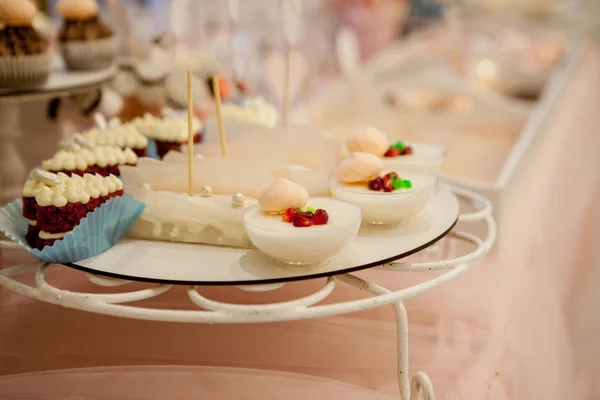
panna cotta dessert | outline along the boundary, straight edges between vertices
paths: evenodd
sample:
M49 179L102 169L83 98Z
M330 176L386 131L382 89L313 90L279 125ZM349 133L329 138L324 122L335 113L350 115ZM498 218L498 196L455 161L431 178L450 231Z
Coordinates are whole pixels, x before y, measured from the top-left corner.
M429 175L412 173L390 171L384 172L384 164L381 158L369 153L352 153L347 159L343 161L334 177L330 181L330 190L333 196L341 200L356 205L362 209L364 223L385 225L402 223L420 212L437 192L438 188L438 177Z
M311 269L324 266L332 258L343 250L357 234L363 217L359 207L331 198L309 198L307 190L296 183L283 179L277 179L274 183L262 192L257 204L246 209L242 214L243 226L255 247L276 260L277 264L285 268L296 269Z
M367 153L380 157L386 169L437 174L441 169L446 153L444 148L424 143L409 143L401 141L391 141L385 133L374 127L367 126L360 128L346 140L346 147L349 152Z

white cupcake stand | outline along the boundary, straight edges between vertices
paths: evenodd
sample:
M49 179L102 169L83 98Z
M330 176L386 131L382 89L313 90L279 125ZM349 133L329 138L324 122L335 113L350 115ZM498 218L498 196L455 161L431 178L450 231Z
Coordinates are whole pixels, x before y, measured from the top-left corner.
M66 69L61 59L55 58L52 72L47 82L42 86L32 89L16 89L0 88L0 204L20 196L23 182L28 174L27 167L18 149L17 145L23 134L21 127L21 103L54 97L62 97L83 92L99 87L111 80L116 72L116 66L104 70L73 72Z
M438 211L447 225L434 239L402 254L407 255L426 248L446 235L467 243L473 250L465 255L440 261L416 263L382 260L370 267L388 271L406 272L415 271L439 271L432 279L407 288L391 291L378 284L366 281L349 272L335 272L335 267L326 267L328 276L323 287L311 295L286 302L255 305L222 303L202 296L198 290L200 285L220 284L234 286L242 290L257 292L279 289L287 281L324 277L319 271L294 273L272 265L263 270L272 277L280 273L279 279L252 285L247 279L242 282L217 282L212 278L203 283L195 276L188 285L187 296L200 310L164 309L148 308L125 304L159 296L172 288L173 284L164 283L142 290L110 294L79 293L56 288L46 281L45 276L48 268L68 268L39 262L20 265L0 270L0 285L20 294L45 302L83 311L126 318L168 322L201 323L252 323L286 321L326 317L361 311L388 305L394 306L397 322L398 377L401 400L435 399L433 386L426 373L418 372L410 379L408 375L408 327L407 312L403 301L435 288L465 273L475 263L483 259L493 246L496 238L496 227L490 202L480 195L457 188L445 186L416 218L432 221ZM134 280L150 282L165 281L172 278L153 278L151 274L170 273L172 269L163 263L161 270L140 270L137 277L128 264L135 264L136 254L146 252L138 250L129 257L123 257L124 245L119 244L93 261L70 266L86 271L88 279L96 285L117 287L126 285ZM317 304L331 295L338 281L374 295L368 298L323 305ZM216 250L224 248L184 245L195 248L197 265L201 259L206 261L197 267L209 271L232 269L230 263L215 264L207 254L220 251L229 258L234 250ZM478 222L487 224L487 237L483 240L471 234L453 230L456 222ZM460 214L458 197L471 204L476 211ZM408 233L386 239L397 243L410 242L415 236ZM13 278L35 274L35 286L25 284ZM112 251L114 266L102 268L102 260L109 260ZM114 270L130 276L129 280L115 278ZM370 243L385 239L380 233L371 236ZM356 246L349 246L349 253L362 247L357 239ZM3 247L16 247L10 242L0 242ZM182 277L178 276L171 281L183 284ZM339 271L357 270L340 265ZM410 232L411 220L406 227L398 228ZM454 215L447 216L448 204Z

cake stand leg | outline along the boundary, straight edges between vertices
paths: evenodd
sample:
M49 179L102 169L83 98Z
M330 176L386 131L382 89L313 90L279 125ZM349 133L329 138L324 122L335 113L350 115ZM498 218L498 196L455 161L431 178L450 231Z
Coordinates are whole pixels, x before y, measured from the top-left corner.
M7 103L1 102L0 107L0 202L3 203L14 199L20 197L22 185L27 175L27 167L17 147L17 140L21 137L21 133L19 114L19 103Z
M71 139L73 136L77 131L77 127L75 123L74 123L69 119L65 118L61 118L60 123L59 121L60 136L60 140L66 140L64 141Z
M435 396L432 383L426 374L422 372L417 372L410 382L409 378L408 357L408 321L407 312L402 302L394 304L397 322L397 331L398 369L398 381L401 400L435 400Z

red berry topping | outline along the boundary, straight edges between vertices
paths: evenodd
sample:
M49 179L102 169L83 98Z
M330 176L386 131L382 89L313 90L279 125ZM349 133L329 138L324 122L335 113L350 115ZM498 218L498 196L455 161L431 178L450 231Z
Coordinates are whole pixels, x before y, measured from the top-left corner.
M327 224L329 217L327 212L323 209L317 209L314 214L312 220L313 224L316 225L323 225Z
M309 211L305 211L298 214L299 216L307 219L312 219L313 217L313 213Z
M382 188L382 181L380 178L376 178L376 179L370 181L369 184L369 189L375 191L380 191Z
M299 216L294 220L293 225L296 227L308 227L312 225L313 225L313 223L312 219L310 219L300 216Z
M297 209L293 208L289 208L289 209L285 211L286 212L282 215L282 219L284 222L293 223L294 221L297 217L299 213L298 213Z
M400 151L398 149L394 148L389 148L384 155L384 157L396 157L400 155Z
M412 148L410 147L405 147L403 151L399 154L402 155L409 155L413 154Z
M393 172L391 172L389 173L384 175L383 178L384 179L397 179L398 177L397 173Z
M389 179L384 179L383 182L382 187L384 192L390 192L394 190L393 184L391 180Z

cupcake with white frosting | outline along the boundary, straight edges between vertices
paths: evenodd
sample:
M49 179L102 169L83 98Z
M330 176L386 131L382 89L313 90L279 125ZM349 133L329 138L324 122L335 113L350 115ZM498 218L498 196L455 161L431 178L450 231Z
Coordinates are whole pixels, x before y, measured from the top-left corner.
M98 146L109 146L118 147L124 150L130 149L139 157L144 157L147 155L148 139L142 134L138 130L133 124L125 124L112 127L106 129L94 128L82 134L83 137Z
M82 177L75 175L70 176L54 174L47 171L34 170L32 175L45 185L34 196L36 218L34 223L30 222L38 233L34 241L29 239L32 246L39 249L53 245L56 241L61 240L75 228L86 215L110 199L114 197L123 195L123 184L115 175L105 176L86 174Z
M188 132L188 121L187 116L170 118L160 118L147 113L141 118L134 119L131 123L137 130L145 136L155 141L158 155L161 159L170 151L181 151L181 147L188 144L189 133ZM193 143L199 143L203 137L201 131L203 126L199 119L194 118L193 123Z

